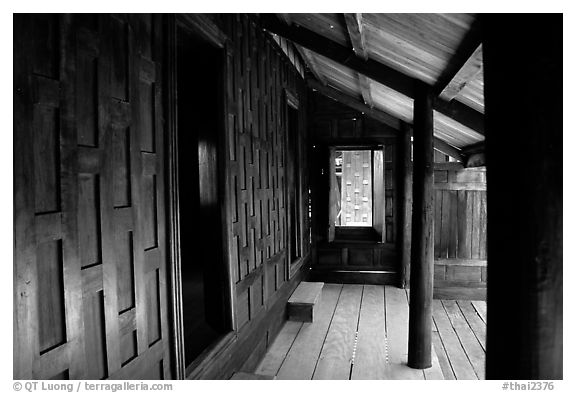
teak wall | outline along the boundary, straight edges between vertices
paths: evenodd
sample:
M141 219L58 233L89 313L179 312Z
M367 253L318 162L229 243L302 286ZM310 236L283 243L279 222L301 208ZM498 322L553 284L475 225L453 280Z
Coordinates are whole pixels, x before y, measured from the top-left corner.
M15 15L14 34L18 41L14 62L15 251L14 266L14 375L15 379L84 378L154 379L175 377L171 363L176 350L174 314L169 317L173 304L167 243L166 201L168 177L165 154L165 124L174 124L172 107L164 118L162 81L175 79L163 71L169 15ZM224 118L226 205L227 254L231 274L233 330L188 371L189 378L228 378L235 371L253 369L285 320L285 302L304 274L310 252L309 238L306 115L306 92L303 79L276 42L258 26L257 20L245 15L195 16L190 17L197 32L217 26L223 36L225 53ZM300 237L298 257L289 262L290 223L287 196L298 190ZM298 161L299 174L287 175L296 162L287 150L288 104L298 111Z
M306 95L304 80L274 40L258 26L258 21L250 15L210 15L211 20L226 36L225 50L226 54L225 109L227 208L228 251L232 280L234 324L234 332L210 355L188 374L188 378L228 378L235 371L241 370L252 371L285 320L285 302L301 279L309 256L308 189L308 177L306 127ZM301 256L293 265L289 261L287 244L290 240L288 193L299 185ZM298 108L299 128L299 173L297 179L288 179L288 173L295 159L287 154L288 103L295 100Z
M171 377L167 301L164 190L164 157L161 100L162 50L160 17L148 15L113 16L108 15L14 15L14 232L14 379L90 379L115 378L154 379Z

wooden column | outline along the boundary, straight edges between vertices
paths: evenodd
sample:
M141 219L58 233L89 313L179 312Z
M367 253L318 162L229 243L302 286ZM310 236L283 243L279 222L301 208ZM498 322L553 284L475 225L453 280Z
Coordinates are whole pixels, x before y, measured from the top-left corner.
M433 97L428 88L423 83L417 83L414 104L414 143L412 232L411 257L409 331L408 356L408 365L413 368L422 369L431 367L432 300L433 290L433 258L434 236L434 207L433 172L434 160L433 137Z
M400 133L398 138L399 146L398 150L399 156L398 193L399 199L398 203L399 209L398 215L399 219L398 228L399 238L398 248L400 253L399 286L401 288L409 287L410 275L410 265L412 229L412 172L411 149L411 137L412 133L411 128L407 123L402 122Z
M488 311L486 369L486 379L562 379L563 268L562 211L562 142L563 138L562 107L562 15L507 15L484 15L484 59L486 123L487 204L488 276L487 291ZM530 52L530 60L520 64L517 59L524 58Z

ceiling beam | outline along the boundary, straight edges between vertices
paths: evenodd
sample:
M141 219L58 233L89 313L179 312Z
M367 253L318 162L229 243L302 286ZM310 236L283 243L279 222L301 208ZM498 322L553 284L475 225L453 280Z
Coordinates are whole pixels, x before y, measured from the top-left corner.
M349 95L329 86L324 86L317 81L312 79L307 79L307 85L311 88L317 91L327 97L335 100L355 110L362 112L367 116L380 122L398 131L402 130L400 120L380 110L369 107L357 99ZM440 139L434 136L434 147L435 149L460 161L465 163L465 157L461 154L459 150Z
M345 13L344 16L349 37L355 54L364 60L368 60L368 53L366 47L366 42L364 32L363 33L362 14L360 13Z
M355 55L359 57L365 61L368 60L368 55L362 21L362 13L345 13L344 16L349 38ZM359 84L364 102L364 103L370 107L374 106L371 93L371 85L369 79L361 73L357 73Z
M465 87L469 82L475 79L477 75L481 72L483 67L482 58L482 46L480 45L468 60L464 64L440 93L439 97L445 100L449 101L456 97Z
M268 14L261 14L262 27L272 32L282 36L316 53L326 57L392 89L410 98L414 98L414 86L416 80L379 62L369 59L365 61L354 54L352 50L305 28L293 24L289 26L282 22L275 16ZM484 115L477 111L457 101L449 102L438 98L434 109L484 136Z
M463 87L459 88L453 88L459 84L455 79L464 68L469 66L469 60L476 55L482 42L482 38L480 22L480 18L476 18L476 20L471 24L470 28L462 40L456 51L437 80L434 89L435 93L440 97L449 101L453 99ZM481 49L480 49L480 68L482 64ZM464 85L470 80L465 81Z
M327 81L324 75L318 71L318 67L314 57L310 55L310 51L308 49L304 48L296 44L294 45L300 54L301 54L312 73L316 78L319 81L324 85L327 85Z
M362 74L358 73L359 83L361 90L362 96L365 104L371 108L374 106L374 105L371 92L371 86L370 81L367 77Z
M351 108L361 112L374 119L379 121L396 130L399 130L401 121L393 116L377 109L372 108L355 98L332 87L322 85L318 82L312 79L307 79L307 85L311 88L330 98L335 100Z

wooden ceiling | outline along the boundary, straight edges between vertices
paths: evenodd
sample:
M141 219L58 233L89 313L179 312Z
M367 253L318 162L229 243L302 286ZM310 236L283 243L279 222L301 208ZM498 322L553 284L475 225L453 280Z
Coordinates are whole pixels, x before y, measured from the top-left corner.
M430 86L438 97L436 110L434 114L435 136L450 145L460 149L483 142L483 115L484 111L482 53L479 30L474 14L276 14L277 18L266 20L265 26L272 31L294 41L308 67L314 76L322 85L334 88L375 110L378 110L412 124L413 109L412 86L420 81Z

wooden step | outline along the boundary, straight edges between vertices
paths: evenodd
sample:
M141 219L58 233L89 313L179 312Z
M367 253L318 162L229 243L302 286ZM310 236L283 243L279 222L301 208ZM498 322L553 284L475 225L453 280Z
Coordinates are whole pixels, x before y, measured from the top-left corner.
M314 307L319 300L324 284L323 282L301 282L288 301L288 319L292 321L307 322L313 322L314 316Z
M276 378L277 377L273 376L258 374L242 372L237 372L232 375L231 380L275 380Z

